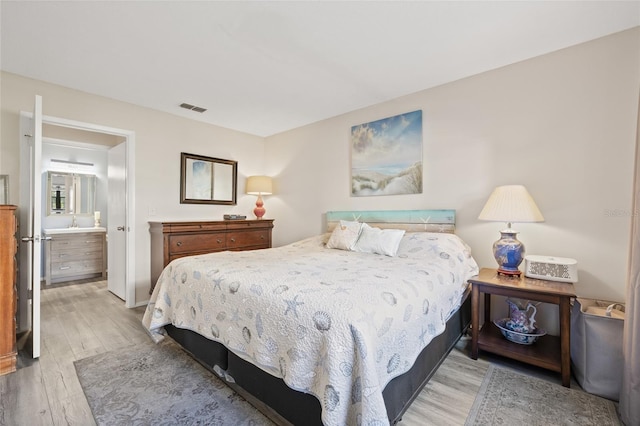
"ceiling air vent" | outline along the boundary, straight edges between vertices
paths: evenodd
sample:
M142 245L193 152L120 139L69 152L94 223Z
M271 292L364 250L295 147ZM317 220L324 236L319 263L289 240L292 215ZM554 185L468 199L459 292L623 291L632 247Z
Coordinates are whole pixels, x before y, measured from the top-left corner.
M200 107L185 103L181 103L183 104L180 104L180 107L194 111L201 113L205 112L208 109Z

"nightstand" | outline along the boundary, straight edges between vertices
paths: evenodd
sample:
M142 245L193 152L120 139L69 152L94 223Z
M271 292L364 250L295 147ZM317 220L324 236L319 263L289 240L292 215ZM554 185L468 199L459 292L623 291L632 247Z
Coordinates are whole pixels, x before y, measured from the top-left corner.
M570 299L575 296L574 284L514 276L499 275L496 269L482 268L477 276L472 277L469 281L472 286L472 335L471 358L477 359L479 349L561 373L562 385L566 387L570 387ZM544 335L532 345L523 345L508 341L501 333L497 326L491 321L490 308L491 294L555 304L559 306L560 336ZM484 324L480 330L480 293L484 293Z

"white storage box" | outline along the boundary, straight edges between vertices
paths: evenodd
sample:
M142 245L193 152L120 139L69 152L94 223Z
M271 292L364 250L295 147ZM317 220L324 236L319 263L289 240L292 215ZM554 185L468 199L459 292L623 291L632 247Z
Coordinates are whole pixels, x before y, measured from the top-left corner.
M577 262L575 259L549 256L527 255L525 258L525 277L562 282L578 282L578 275Z
M571 358L573 371L578 382L585 391L600 396L613 400L618 401L621 385L623 360L622 345L625 310L624 304L590 299L578 298L573 303L571 315Z

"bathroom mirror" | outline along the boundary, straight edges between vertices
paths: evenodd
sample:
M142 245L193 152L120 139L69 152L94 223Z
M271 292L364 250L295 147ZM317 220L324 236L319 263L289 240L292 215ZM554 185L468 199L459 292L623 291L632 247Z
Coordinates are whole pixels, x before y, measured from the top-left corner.
M47 215L89 215L93 214L95 209L96 187L96 176L91 174L81 174L49 171L47 180L48 208Z
M181 181L180 204L211 204L236 205L237 183L237 162L235 161L184 153L181 153Z

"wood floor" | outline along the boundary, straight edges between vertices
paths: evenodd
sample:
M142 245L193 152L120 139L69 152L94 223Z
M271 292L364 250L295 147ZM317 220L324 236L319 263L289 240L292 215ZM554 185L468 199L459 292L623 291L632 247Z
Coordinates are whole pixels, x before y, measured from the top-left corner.
M73 361L93 355L136 344L149 339L141 324L144 308L126 309L123 302L106 289L106 280L51 288L42 291L42 346L40 360L32 361L23 351L19 353L18 370L14 373L0 377L0 425L14 426L27 425L95 425L94 420L76 375ZM472 406L490 361L486 359L471 360L468 355L467 341L461 340L405 414L400 426L449 425L463 425ZM559 378L551 378L559 382Z
M128 309L124 307L124 302L109 292L106 287L106 280L45 289L41 293L41 357L36 361L29 359L26 353L19 351L18 370L14 373L0 377L0 425L14 426L29 425L96 425L77 378L73 361L96 354L136 344L149 338L140 323L145 308Z

